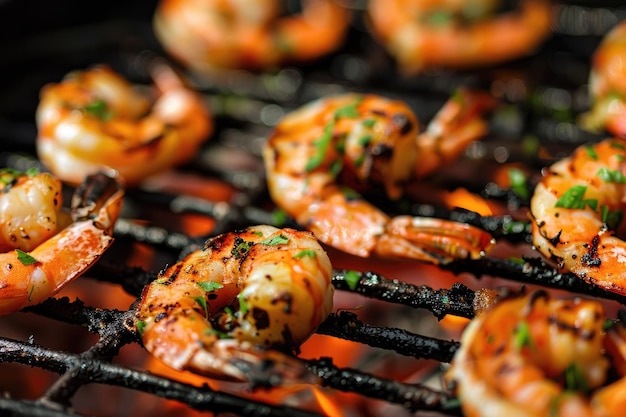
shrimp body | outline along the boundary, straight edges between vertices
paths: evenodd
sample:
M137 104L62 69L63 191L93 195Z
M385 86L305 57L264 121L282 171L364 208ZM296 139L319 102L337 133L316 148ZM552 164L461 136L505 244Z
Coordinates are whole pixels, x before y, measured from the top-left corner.
M0 314L9 314L29 305L36 304L54 295L64 286L82 274L100 257L113 241L111 234L112 229L121 209L123 194L123 186L117 177L99 173L88 177L77 190L73 198L71 215L73 222L31 249L21 249L17 245L0 255ZM9 190L2 198L13 199L13 190ZM55 204L47 201L48 205L52 212ZM31 214L24 212L24 218L30 218ZM54 189L49 189L50 194L55 194ZM55 199L60 199L60 195L56 195ZM20 199L18 193L15 198ZM29 245L34 242L28 241Z
M527 55L540 45L549 34L552 15L550 2L545 0L521 0L517 9L499 13L500 1L496 0L370 0L368 8L369 23L374 33L396 59L401 69L408 73L414 73L432 67L461 68L484 66L502 62Z
M589 78L589 93L592 100L592 109L582 117L581 124L591 130L606 130L615 135L622 137L626 136L626 20L614 27L604 38L594 53L592 60L592 66Z
M623 369L618 369L619 378L615 379L611 374L613 366L611 359L616 363L623 362L623 354L617 352L624 347L623 324L616 324L620 329L604 330L607 318L601 303L592 300L551 298L544 290L532 294L500 301L471 321L462 335L461 344L445 377L458 395L465 415L476 417L516 416L621 416L625 405Z
M153 70L153 77L160 93L154 101L108 67L100 66L84 71L71 72L61 83L46 85L41 92L41 98L36 117L38 127L37 152L43 163L62 180L79 184L85 176L105 167L117 169L129 185L136 184L146 177L180 164L190 159L212 131L212 119L209 111L199 95L185 87L174 72L164 65L157 65Z
M263 153L270 195L275 203L323 242L346 252L363 257L374 255L408 258L436 262L456 257L479 257L492 245L492 239L487 233L470 226L450 221L403 216L391 218L358 194L377 186L383 186L391 199L399 198L406 184L425 175L462 152L465 145L485 132L485 123L479 117L486 104L486 98L476 93L461 91L445 105L422 134L418 134L418 119L405 103L373 95L346 94L317 100L286 116L278 124L266 143Z
M623 217L626 186L626 142L620 139L607 139L597 144L578 147L572 155L553 164L537 186L531 199L532 229L533 245L545 256L556 262L560 269L572 272L588 282L596 284L610 291L626 294L626 243L619 237L623 235Z
M23 173L8 169L2 169L0 173L0 224L0 252L5 252L12 249L19 249L25 251L30 251L48 239L71 222L70 214L63 210L62 185L61 181L49 173Z
M211 376L229 379L256 381L276 379L276 384L309 377L303 365L290 356L273 350L262 350L258 347L292 350L298 347L328 315L332 309L334 289L331 284L332 267L325 252L311 233L262 225L224 234L208 240L203 249L192 253L188 257L159 274L158 278L145 288L137 310L137 325L146 349L169 366Z
M301 13L280 17L286 2L274 0L161 0L154 17L155 33L167 51L186 65L202 72L213 72L217 68L267 70L288 63L296 63L310 61L325 55L338 48L344 39L350 20L349 12L335 0L304 0Z

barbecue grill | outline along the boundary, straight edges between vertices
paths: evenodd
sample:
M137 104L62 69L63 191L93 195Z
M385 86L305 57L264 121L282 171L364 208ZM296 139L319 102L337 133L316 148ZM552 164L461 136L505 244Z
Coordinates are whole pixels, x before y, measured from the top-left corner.
M589 106L586 88L590 56L603 34L626 16L626 9L617 1L560 3L554 34L534 55L495 67L469 71L437 71L411 77L399 76L393 61L366 31L361 17L363 2L351 2L355 15L347 41L340 51L313 63L265 74L232 71L218 81L187 72L194 87L203 93L216 118L217 130L196 158L172 174L128 192L123 217L115 227L116 243L91 270L57 297L0 320L0 408L2 415L25 416L193 415L197 412L229 415L308 416L342 412L338 405L320 405L316 392L331 397L340 391L360 405L372 400L376 406L350 408L353 415L376 415L391 410L398 415L462 415L458 401L438 383L440 372L454 356L461 324L507 291L538 287L601 298L617 312L626 299L557 271L530 248L526 212L527 197L496 185L492 177L502 165L515 163L537 174L529 182L537 181L541 168L572 151L578 144L603 138L577 128L574 117ZM147 354L141 348L132 323L132 304L157 271L202 244L208 236L257 223L297 226L273 207L266 192L260 153L263 141L281 115L312 99L344 91L374 92L406 101L424 121L430 119L456 87L468 84L497 91L504 103L491 118L491 134L484 140L471 146L461 160L414 188L411 199L399 202L379 201L388 212L447 218L477 225L492 232L500 244L486 259L457 261L443 266L356 259L328 248L335 265L333 280L342 307L319 327L316 334L369 348L362 362L344 365L328 351L307 352L306 365L322 382L314 389L279 395L263 389L251 392L237 384L191 379L188 375L145 366ZM42 85L60 80L67 72L105 62L136 83L146 83L145 59L167 56L152 34L151 19L157 1L133 3L112 0L92 11L92 5L79 1L34 2L0 1L0 61L5 75L0 79L0 164L20 169L36 166L34 113ZM449 190L463 187L502 208L505 214L482 216L471 210L449 207L419 198L425 190ZM378 371L387 364L404 362L416 371L412 379L398 379ZM202 184L203 195L180 189L180 181ZM455 325L439 326L450 316L462 319Z

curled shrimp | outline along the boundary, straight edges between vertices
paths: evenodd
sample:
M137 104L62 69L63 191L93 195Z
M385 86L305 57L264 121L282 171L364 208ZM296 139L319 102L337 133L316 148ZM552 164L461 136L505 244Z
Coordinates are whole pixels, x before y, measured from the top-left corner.
M41 92L41 98L36 115L38 129L37 152L43 163L62 180L76 184L81 182L84 177L105 167L113 168L121 174L128 185L135 185L147 176L160 172L189 160L207 138L213 128L211 114L199 95L184 86L181 79L166 64L156 64L151 71L160 95L153 100L107 66L98 66L88 70L71 72L61 83L46 85Z
M332 267L324 250L309 232L259 225L240 231L223 234L208 240L203 249L192 253L182 261L161 272L157 279L145 287L137 311L136 326L148 351L171 367L214 377L274 385L308 380L312 378L301 363L291 356L269 348L292 350L298 347L328 315L332 309L334 289L331 284Z
M561 270L570 271L586 281L600 286L610 291L626 294L626 243L619 236L623 235L623 215L626 192L626 141L619 139L608 139L596 144L580 146L571 155L553 164L536 187L530 205L532 220L532 237L534 246L545 256L554 261Z
M487 124L479 116L492 103L490 97L477 92L461 90L446 103L423 133L419 134L417 117L405 103L373 95L346 94L317 100L286 116L280 121L266 143L263 153L270 196L276 204L323 242L348 253L363 257L374 255L414 259L437 263L456 258L480 258L494 241L489 234L469 225L445 220L404 216L391 218L358 194L372 187L383 185L390 199L399 198L406 183L420 178L453 159L464 150L467 144L485 133Z
M46 184L56 184L44 173L26 179L20 174L4 188L0 196L2 203L0 211L3 221L2 227L11 230L18 224L19 235L17 239L12 239L16 232L10 232L3 245L13 244L12 248L0 254L0 314L8 314L41 302L57 293L60 289L82 274L102 255L112 242L112 229L121 209L124 191L122 183L116 174L97 173L89 176L77 189L72 200L71 223L64 228L60 228L61 221L54 225L53 216L62 202L60 190ZM46 183L44 187L36 185L42 181ZM41 229L47 233L38 233Z
M24 251L30 251L48 239L69 224L71 220L69 213L63 208L62 187L61 181L50 173L33 171L27 172L21 172L6 168L0 170L0 226L0 252L6 252L13 249L18 249Z
M350 22L350 13L335 0L304 0L301 13L281 16L287 2L275 0L160 0L154 19L155 33L167 51L187 66L203 72L212 72L218 68L264 70L285 64L311 61L327 54L341 46Z
M616 365L623 363L626 344L624 323L615 323L612 328L605 330L608 320L601 302L581 298L559 299L551 297L543 290L528 295L502 300L472 320L463 333L460 346L445 377L460 399L462 409L466 415L479 417L522 416L621 416L626 405L624 368ZM612 374L617 370L617 377Z
M592 100L592 109L581 117L581 125L589 130L600 131L606 130L615 135L625 137L626 133L626 23L625 20L614 27L604 38L594 53L592 60L592 66L589 78L589 93Z
M408 73L415 73L427 68L439 67L454 68L462 68L484 66L502 62L527 55L540 45L551 32L552 12L550 2L546 0L521 0L516 10L500 11L502 1L495 0L369 0L368 13L370 27L375 35L397 61L401 69Z

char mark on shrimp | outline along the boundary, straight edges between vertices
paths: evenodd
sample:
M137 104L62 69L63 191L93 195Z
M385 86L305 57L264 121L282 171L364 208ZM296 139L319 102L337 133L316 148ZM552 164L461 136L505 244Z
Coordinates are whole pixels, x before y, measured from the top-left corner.
M586 253L581 257L581 261L585 266L592 267L600 267L602 262L598 254L598 247L600 242L600 238L597 234L592 240L590 245L588 245L588 249Z

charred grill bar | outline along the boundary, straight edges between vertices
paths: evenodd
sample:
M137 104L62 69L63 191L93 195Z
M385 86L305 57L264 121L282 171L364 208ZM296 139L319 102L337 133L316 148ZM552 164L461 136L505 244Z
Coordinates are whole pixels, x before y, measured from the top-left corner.
M389 93L404 98L429 118L452 86L474 81L477 74L466 76L444 73L414 81L398 78L385 62L382 69L371 64L358 46L363 35L358 27L354 38L338 56L301 70L288 69L267 77L236 73L218 83L194 79L198 88L205 93L222 128L218 137L211 140L205 153L183 169L206 174L233 185L238 196L225 203L147 190L130 191L128 197L135 207L157 206L173 214L196 213L216 220L211 235L247 224L268 223L298 227L287 219L279 219L267 204L261 172L216 171L207 155L214 145L246 151L258 158L258 150L241 138L256 140L270 129L273 119L260 120L258 115L269 107L282 114L317 96L349 90ZM3 415L55 417L83 416L71 406L79 390L89 384L111 385L178 401L193 409L246 416L309 416L315 414L295 406L277 406L201 386L178 382L174 379L112 363L122 347L140 342L132 326L133 306L125 310L100 309L62 297L25 310L31 314L80 327L98 336L97 341L81 353L69 353L37 345L37 333L28 342L0 336L0 363L19 363L61 375L37 400L0 396L0 411ZM23 98L35 99L41 84L57 80L68 71L107 61L125 69L129 76L140 82L146 77L136 67L142 50L160 50L149 29L148 15L155 1L139 6L113 2L99 17L92 16L83 24L65 28L71 21L45 22L45 9L33 14L32 26L23 37L12 24L0 25L7 52L0 61L9 70L0 84L0 137L3 141L1 163L21 169L39 164L34 157L34 102ZM548 160L525 155L517 140L523 135L535 135L553 151L549 158L561 157L579 143L600 138L578 129L572 121L554 117L565 94L571 98L573 111L585 109L585 95L579 84L586 83L588 57L599 36L617 21L626 18L626 10L617 2L596 3L580 1L560 6L555 38L548 43L540 57L520 62L514 70L542 73L531 98L504 94L514 112L497 115L494 124L496 140L487 141L479 151L489 156L499 147L508 147L512 158L535 168L547 165ZM335 269L332 282L338 290L430 312L439 320L448 315L470 318L499 297L506 296L506 290L474 290L459 282L446 289L410 284L372 272ZM430 411L461 417L458 401L447 393L421 384L409 384L334 365L331 357L305 361L308 368L319 377L321 386L356 393L400 405L411 412ZM451 360L460 342L427 337L397 328L374 326L360 320L352 313L344 311L330 316L317 332L414 357L447 362ZM459 261L440 267L457 275L468 273L478 278L487 276L578 293L626 304L624 297L583 282L572 274L560 273L539 258L501 259L487 257L477 261ZM513 244L529 242L528 222L508 216L481 216L463 209L444 210L427 204L411 204L409 208L389 205L391 211L403 210L416 215L433 215L474 224L492 232L497 238ZM141 224L123 218L114 230L119 241L136 242L168 253L172 259L201 245L204 237L191 237L156 225ZM105 258L90 270L87 277L117 285L136 298L144 286L156 276L156 272L108 262ZM528 201L508 191L467 183L469 189L515 208L527 206ZM346 63L365 65L360 76L350 76ZM9 0L6 16L23 6ZM78 1L73 3L76 19L84 11ZM375 56L381 57L376 45L366 43ZM133 34L120 40L119 32ZM38 67L46 67L47 71L34 71Z

